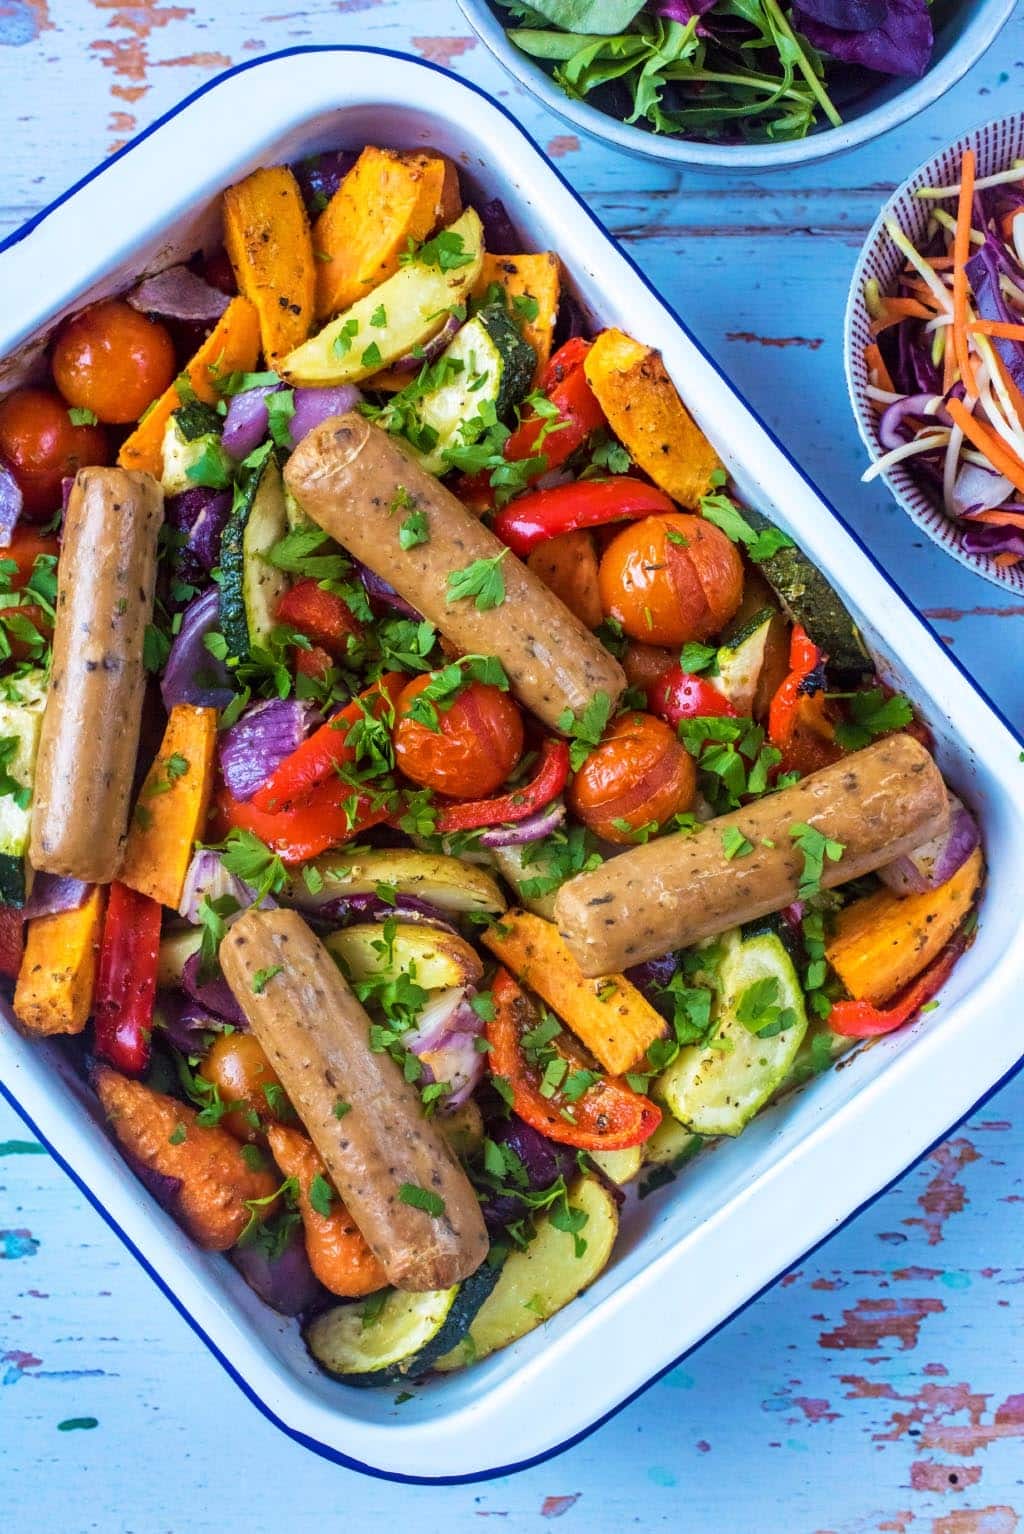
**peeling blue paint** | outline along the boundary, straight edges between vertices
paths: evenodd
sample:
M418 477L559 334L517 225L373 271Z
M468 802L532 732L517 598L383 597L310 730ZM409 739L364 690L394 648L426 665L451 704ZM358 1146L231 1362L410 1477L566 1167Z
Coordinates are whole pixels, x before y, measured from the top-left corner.
M32 6L24 0L0 0L0 46L23 46L35 41L39 34L39 22L38 17Z
M0 1259L14 1260L35 1255L39 1248L40 1243L27 1229L17 1230L0 1230Z

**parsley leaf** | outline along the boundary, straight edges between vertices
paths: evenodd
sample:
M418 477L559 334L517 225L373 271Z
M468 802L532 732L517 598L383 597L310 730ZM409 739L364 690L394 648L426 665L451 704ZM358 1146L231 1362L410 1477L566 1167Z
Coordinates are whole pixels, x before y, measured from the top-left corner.
M501 562L509 551L504 548L497 556L474 561L466 568L449 572L446 596L446 603L475 598L474 605L478 611L488 611L498 607L504 602L506 593L504 577L501 567Z
M335 1197L334 1189L325 1177L318 1173L312 1179L309 1190L309 1200L313 1210L325 1218L330 1216L332 1203Z
M444 1214L446 1206L444 1199L432 1191L410 1183L404 1183L400 1186L398 1196L400 1201L405 1204L424 1211L437 1219Z
M754 850L753 845L736 826L731 825L724 828L721 833L721 840L724 856L728 860L749 855Z
M612 710L611 698L602 690L598 690L578 716L568 709L562 712L557 721L557 728L570 738L570 761L573 772L578 771L592 751L599 745Z
M847 750L857 750L867 745L874 737L904 728L913 721L913 709L909 700L901 694L886 696L880 687L851 694L846 697L846 707L850 720L836 725L835 736L837 743Z
M32 789L11 775L8 769L22 747L18 736L0 737L0 797L12 797L17 807L23 811L28 809L32 799Z
M465 248L462 236L449 230L442 230L432 239L417 247L413 240L409 240L407 250L399 256L400 265L405 265L415 262L428 266L434 266L443 271L451 271L472 263L476 257L474 252Z
M806 823L795 823L789 829L789 835L803 855L804 862L798 890L799 898L806 899L820 891L825 861L839 862L845 850L845 845L836 840L828 838L818 829Z
M410 514L400 526L398 540L400 548L405 551L430 541L429 523L425 512L421 509L417 509Z
M732 542L744 544L750 558L756 562L765 561L784 548L794 547L793 540L778 528L770 526L759 532L753 528L727 494L716 492L702 498L700 504L701 514L727 535Z
M279 964L259 969L254 973L251 988L254 995L262 995L269 981L277 975L283 972L284 965Z

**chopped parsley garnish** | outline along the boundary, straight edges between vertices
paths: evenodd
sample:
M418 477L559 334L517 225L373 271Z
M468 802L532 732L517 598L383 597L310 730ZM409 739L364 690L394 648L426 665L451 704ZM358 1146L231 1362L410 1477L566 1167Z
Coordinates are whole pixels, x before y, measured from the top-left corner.
M702 644L698 642L688 642L682 648L679 659L680 668L685 672L692 675L707 671L715 660L717 653L715 647Z
M475 252L466 249L461 234L448 230L443 230L435 236L418 247L411 238L408 242L407 250L399 256L399 264L405 265L415 262L428 266L434 266L443 271L452 271L472 263L476 259Z
M724 856L728 860L749 855L754 850L753 845L741 831L735 826L729 825L721 831L721 840Z
M732 542L745 544L747 555L755 562L761 562L769 559L781 549L794 547L793 539L776 527L767 527L759 532L754 529L727 494L720 492L715 492L702 498L700 504L701 514L726 534Z
M381 350L377 342L373 341L363 352L361 358L361 366L375 369L380 367L382 360L382 355Z
M336 359L343 359L351 350L353 341L359 330L358 318L352 317L341 326L332 343L332 350Z
M294 389L279 389L265 397L268 415L268 425L271 437L276 445L287 450L291 449L293 445L291 437L290 424L295 412Z
M888 696L878 687L866 691L843 695L849 720L835 725L835 741L846 750L857 750L867 745L875 737L905 728L914 719L913 709L909 699L900 694Z
M795 823L789 829L789 835L802 854L804 860L798 891L799 898L806 899L820 891L825 861L839 862L845 850L845 844L827 837L815 827L805 823Z
M426 513L421 509L415 509L402 523L399 529L398 540L400 548L405 551L430 541L429 525Z
M523 293L512 296L512 304L517 313L527 322L531 323L537 319L540 311L538 301L531 293Z
M398 1195L400 1202L423 1211L435 1218L441 1217L445 1212L446 1205L444 1199L432 1191L411 1183L404 1183L400 1186Z
M283 972L284 965L280 964L259 969L254 973L251 988L254 995L262 995L269 981L279 974Z
M143 642L143 663L145 670L151 674L158 674L163 670L170 652L170 638L160 629L151 623L146 626Z
M568 709L564 710L557 720L557 728L570 738L570 761L573 772L578 771L594 749L599 745L612 710L612 703L608 693L598 690L578 716Z
M504 549L493 557L476 560L466 567L449 573L446 596L446 603L473 598L477 611L490 611L504 603L506 592L501 563L509 551Z
M170 791L175 783L188 773L190 765L189 760L179 753L172 753L162 762L162 772L158 772L146 787L143 795L147 798L159 796Z
M751 1032L762 1039L772 1037L791 1027L796 1022L796 1014L791 1007L781 1005L781 986L777 975L765 975L748 986L741 994L736 1004L736 1016L738 1021Z
M373 328L384 328L387 324L387 312L384 304L379 304L372 313L369 323Z
M230 830L223 844L218 848L223 866L227 871L255 889L257 903L268 895L280 893L288 884L288 875L282 860L253 832L237 827Z
M32 791L30 787L21 783L9 773L8 768L20 750L21 742L17 736L0 738L0 797L11 797L22 812L28 809L32 799Z
M336 1195L334 1189L325 1177L318 1173L312 1179L309 1190L309 1200L314 1211L324 1217L329 1217L332 1203Z
M333 1117L338 1120L342 1119L350 1112L352 1107L351 1103L345 1101L339 1098L334 1103L332 1109Z
M98 417L92 410L84 407L70 407L67 412L71 424L75 426L91 426L98 424Z

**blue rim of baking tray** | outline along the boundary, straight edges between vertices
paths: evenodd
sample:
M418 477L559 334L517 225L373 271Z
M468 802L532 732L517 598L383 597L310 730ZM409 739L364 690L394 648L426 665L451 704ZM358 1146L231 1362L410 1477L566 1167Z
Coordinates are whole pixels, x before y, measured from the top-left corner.
M584 213L623 256L640 282L661 303L707 362L752 415L781 454L855 541L887 586L897 595L926 631L941 645L937 631L896 585L851 524L832 505L694 335L680 317L510 111L479 86L438 65L383 47L338 44L295 46L232 67L187 96L107 160L95 167L0 243L0 254L22 241L50 215L132 149L228 78L282 58L330 52L361 53L393 58L436 72L475 93L512 123L544 161ZM127 1248L252 1404L289 1438L327 1460L381 1480L412 1485L461 1485L478 1483L534 1467L570 1449L603 1426L766 1294L791 1267L790 1263L694 1343L591 1424L555 1446L527 1459L461 1475L426 1477L381 1470L345 1454L286 1424L246 1381L70 1164L60 1155L4 1083L0 1082L0 1094ZM899 1182L975 1112L1016 1077L1024 1065L1024 1056L910 1163L795 1260L805 1261ZM954 655L946 650L947 658L1015 739L1024 746L1024 737Z

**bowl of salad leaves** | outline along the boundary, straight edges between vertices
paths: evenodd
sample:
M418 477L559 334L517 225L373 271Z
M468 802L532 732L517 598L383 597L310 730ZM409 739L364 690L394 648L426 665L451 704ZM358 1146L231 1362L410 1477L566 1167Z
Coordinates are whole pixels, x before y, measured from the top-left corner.
M1018 593L1024 590L1024 117L1024 112L969 131L914 172L883 208L868 237L853 276L845 325L845 373L860 433L872 459L863 479L883 478L901 506L917 525L958 560L990 581Z
M464 15L493 53L522 86L575 127L633 153L681 165L716 168L772 169L817 160L866 142L905 121L946 93L984 52L1014 9L1014 0L458 0Z

